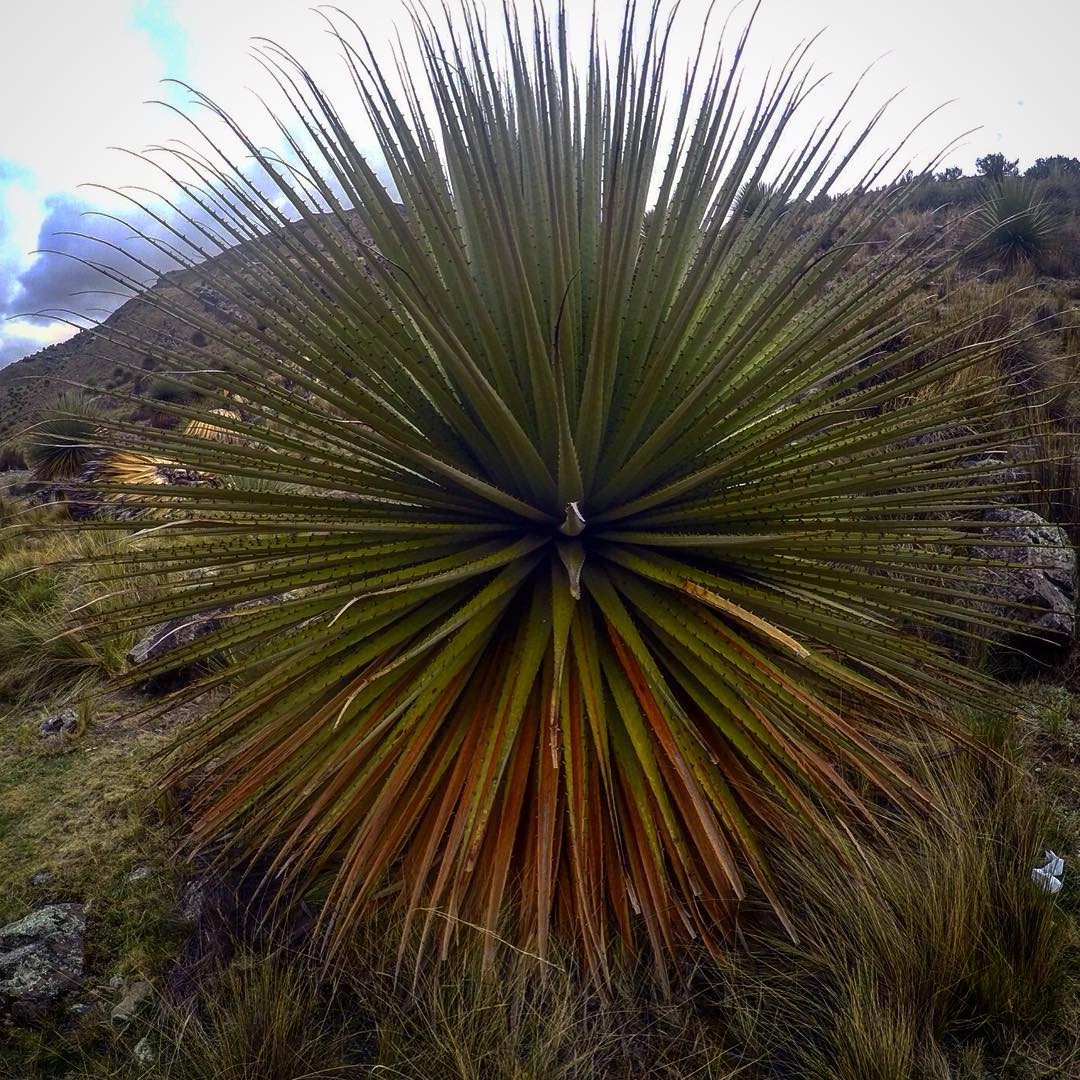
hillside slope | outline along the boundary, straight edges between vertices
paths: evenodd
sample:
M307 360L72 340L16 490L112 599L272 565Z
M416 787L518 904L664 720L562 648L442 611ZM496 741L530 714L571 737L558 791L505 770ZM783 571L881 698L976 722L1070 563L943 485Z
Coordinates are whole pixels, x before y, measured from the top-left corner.
M940 303L934 320L965 325L975 310L997 303L1001 311L986 336L1031 325L1034 343L1020 360L1005 358L1008 363L1047 363L1080 354L1080 176L1054 174L1045 178L1020 182L1029 195L1048 210L1048 231L1034 257L1014 259L974 242L982 227L976 218L991 186L975 177L923 180L882 230L881 242L902 242L904 237L925 238L928 234L945 232L948 238L942 255L964 256L944 273L932 275L928 285L937 290ZM0 447L20 440L20 434L69 386L85 387L91 392L113 391L154 398L155 372L165 366L157 353L189 354L194 365L210 367L225 363L228 349L208 334L171 313L179 307L223 323L254 325L214 285L230 269L243 273L245 243L194 268L165 273L155 285L124 303L98 330L88 329L0 370ZM1048 377L1058 386L1075 383L1072 363ZM310 240L312 233L297 222L286 228ZM125 347L116 340L138 338L138 347ZM355 220L349 220L349 230L359 231ZM845 228L834 239L843 244ZM274 242L272 236L253 243Z
M97 328L82 330L64 342L49 347L0 369L0 445L19 441L20 435L64 390L84 388L90 392L112 391L154 398L154 372L165 367L161 354L189 353L193 367L215 367L225 362L229 350L213 337L174 314L179 309L235 327L238 322L253 329L261 329L214 285L231 271L244 272L246 244L241 244L194 268L169 271L144 292L128 300ZM312 233L298 222L287 229L310 240ZM348 223L351 231L363 233L355 218ZM272 236L248 243L271 243L276 239ZM134 339L130 347L119 343L125 339Z

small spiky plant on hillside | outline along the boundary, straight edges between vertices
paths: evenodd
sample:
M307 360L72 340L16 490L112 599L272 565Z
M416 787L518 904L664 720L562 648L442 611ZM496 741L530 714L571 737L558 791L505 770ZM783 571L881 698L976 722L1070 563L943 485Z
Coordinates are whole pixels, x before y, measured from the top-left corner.
M748 180L740 189L734 203L733 209L735 214L749 217L763 208L775 195L772 185L761 181Z
M44 482L75 479L96 454L99 442L98 424L102 417L102 408L86 396L74 394L61 394L41 419L30 429L25 442L25 457L37 480Z
M902 732L938 721L942 705L987 689L931 642L943 628L975 634L1006 619L972 607L968 545L1002 471L968 464L994 442L994 398L980 381L953 378L984 354L972 345L920 367L916 347L897 347L925 278L927 252L863 245L904 194L876 164L847 199L820 206L854 152L836 152L840 116L824 124L779 168L776 145L811 88L799 50L744 112L738 74L743 45L695 61L671 117L674 148L661 158L667 29L658 7L643 21L631 9L611 64L594 38L579 78L562 14L527 37L507 13L504 71L479 16L466 4L448 28L417 18L424 97L404 64L398 94L365 42L342 44L401 204L381 180L309 73L273 45L262 56L296 114L291 166L245 142L277 193L214 150L175 152L199 177L185 231L192 267L217 244L246 241L215 283L237 314L210 319L193 303L184 318L233 352L227 370L177 375L187 358L155 347L161 365L222 408L242 397L244 413L214 415L215 438L107 422L129 448L223 480L221 487L129 485L154 511L151 548L128 547L100 572L102 589L144 573L172 583L109 615L110 632L239 604L216 632L132 672L133 681L225 651L234 661L186 693L229 685L228 699L183 735L168 784L196 778L194 836L260 855L273 887L290 896L320 881L323 929L335 945L378 903L401 908L406 933L447 946L471 926L545 957L556 933L574 942L591 976L603 980L618 954L650 953L662 978L682 942L722 946L744 898L766 897L784 919L768 849L811 836L837 858L871 790L908 805L925 799L889 757ZM737 221L734 200L769 169L776 197ZM839 247L827 243L856 204L860 213ZM165 405L182 421L204 415L176 400ZM160 250L179 251L180 228Z
M1033 183L1013 177L1005 177L999 182L985 187L985 201L973 217L973 226L980 238L983 251L1009 265L1025 262L1037 262L1047 254L1053 244L1055 233L1055 215L1049 203L1041 197Z
M207 439L218 439L224 441L245 441L241 436L217 426L213 417L224 417L233 421L241 419L240 414L233 409L212 409L206 418L190 420L184 429L184 433L189 436Z

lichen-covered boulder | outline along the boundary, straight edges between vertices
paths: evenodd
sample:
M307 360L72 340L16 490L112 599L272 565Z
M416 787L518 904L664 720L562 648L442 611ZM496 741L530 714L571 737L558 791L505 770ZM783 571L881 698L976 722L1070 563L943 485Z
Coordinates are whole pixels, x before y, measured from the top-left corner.
M5 1013L17 1022L32 1021L41 1017L69 991L77 986L84 973L84 952L86 925L85 910L81 904L59 903L45 906L0 929L0 1013Z
M993 526L987 530L987 537L996 543L978 549L980 558L1011 564L1007 566L987 566L982 569L980 590L988 599L999 601L998 610L1042 637L1067 641L1074 634L1077 593L1077 563L1075 551L1065 530L1049 522L1033 511L1013 506L1002 506L986 512L983 518Z
M69 707L45 718L39 725L39 734L49 737L70 734L76 731L79 726L79 717L78 712L75 708Z

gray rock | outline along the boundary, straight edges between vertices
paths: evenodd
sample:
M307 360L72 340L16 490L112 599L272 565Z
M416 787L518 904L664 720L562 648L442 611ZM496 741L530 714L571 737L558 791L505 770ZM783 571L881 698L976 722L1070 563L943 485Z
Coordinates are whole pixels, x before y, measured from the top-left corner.
M172 650L188 645L218 630L223 624L222 616L228 612L233 612L291 599L294 594L286 593L281 595L265 597L242 602L234 606L213 609L168 621L149 630L132 648L127 655L128 664L136 666L157 660Z
M0 1009L9 1013L13 1019L20 1022L37 1019L78 983L84 973L85 911L81 904L63 903L45 906L0 929Z
M112 1010L110 1014L110 1019L114 1025L122 1026L127 1024L135 1018L142 1007L152 997L152 986L144 980L137 980L129 986L120 1001Z
M1074 634L1077 593L1077 561L1075 551L1065 530L1048 522L1035 512L1017 507L1008 506L986 511L984 519L995 524L987 533L987 538L1006 544L976 548L976 557L1015 564L1008 566L987 566L982 569L980 590L989 599L1000 602L999 611L1041 635L1068 639Z
M78 711L74 708L70 707L48 717L40 723L38 730L42 736L56 736L72 733L78 728L79 720Z
M135 1044L132 1053L136 1062L142 1065L151 1065L155 1063L157 1059L157 1051L155 1042L151 1035L146 1035Z
M142 865L134 869L126 875L125 880L127 883L136 884L147 880L153 877L154 870L150 866Z
M65 1012L66 1019L75 1024L79 1024L97 1011L97 1006L92 1001L77 1001L68 1007Z
M1016 504L1024 502L1029 497L1032 483L1030 475L1026 467L999 453L989 452L981 455L975 455L961 459L957 464L965 468L979 469L985 472L988 480L1003 492L1008 488L1008 493L1000 496L1000 501L1004 504Z
M132 665L139 665L156 660L171 650L188 645L220 628L221 622L217 611L207 612L172 620L151 629L134 645L127 655L127 662Z
M30 880L30 885L37 887L43 887L51 882L53 876L52 873L46 870L42 870L35 873Z
M197 879L187 882L183 887L178 902L178 912L185 921L198 922L205 911L207 899L207 888L203 881Z

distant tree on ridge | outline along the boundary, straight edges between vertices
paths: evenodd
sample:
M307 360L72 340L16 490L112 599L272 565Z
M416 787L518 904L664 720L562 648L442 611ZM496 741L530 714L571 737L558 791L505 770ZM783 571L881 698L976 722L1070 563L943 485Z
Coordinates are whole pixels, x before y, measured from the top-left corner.
M1055 155L1048 157L1038 158L1025 172L1025 176L1030 178L1043 179L1053 175L1080 175L1080 159L1063 155Z
M978 175L986 177L991 180L1000 180L1006 176L1013 176L1018 175L1018 160L1009 161L1002 153L990 153L976 160L976 171Z

